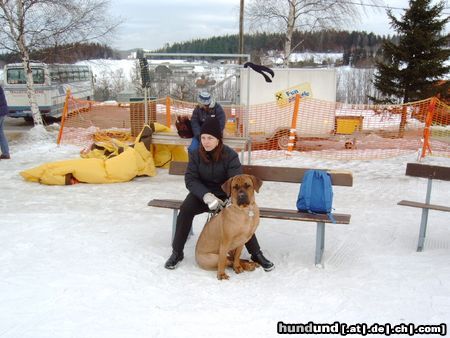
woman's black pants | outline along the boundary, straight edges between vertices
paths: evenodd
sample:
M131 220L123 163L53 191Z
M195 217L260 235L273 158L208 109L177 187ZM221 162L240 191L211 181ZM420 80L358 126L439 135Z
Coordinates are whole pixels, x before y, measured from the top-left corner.
M176 229L174 239L172 245L173 250L179 253L183 252L185 244L192 226L193 220L196 215L209 211L208 207L203 201L199 199L191 193L189 193L182 204L177 218ZM253 235L250 239L245 245L248 252L252 255L259 254L260 248L259 244L255 235Z

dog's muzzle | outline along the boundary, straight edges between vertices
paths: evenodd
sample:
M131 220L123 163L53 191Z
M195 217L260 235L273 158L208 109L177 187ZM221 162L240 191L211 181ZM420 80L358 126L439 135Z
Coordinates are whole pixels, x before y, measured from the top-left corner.
M237 194L237 203L240 207L242 205L246 205L250 204L249 198L247 192L244 190L239 190Z

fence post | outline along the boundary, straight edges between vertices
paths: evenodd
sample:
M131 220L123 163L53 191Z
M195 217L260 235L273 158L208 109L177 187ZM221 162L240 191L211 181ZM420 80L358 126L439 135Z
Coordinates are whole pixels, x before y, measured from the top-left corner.
M431 126L435 109L437 99L434 97L432 98L431 98L425 122L425 126L423 134L423 145L421 153L421 158L425 158L426 154L427 149L431 155L432 152L430 142L431 130Z
M289 136L288 149L286 153L287 155L291 155L292 151L294 147L296 135L296 131L298 112L299 111L300 95L296 93L295 100L294 109L291 124L291 130L290 128Z
M405 129L407 121L407 105L403 104L401 114L401 118L399 128L398 138L402 138L404 137Z
M148 91L147 87L144 87L144 124L148 125L149 124L148 113Z
M170 96L166 96L166 123L167 127L171 128L171 100Z
M63 111L61 121L61 125L58 134L57 141L57 145L60 145L61 140L64 126L66 117L68 113L68 104L70 96L70 89L67 89L66 94L66 96Z

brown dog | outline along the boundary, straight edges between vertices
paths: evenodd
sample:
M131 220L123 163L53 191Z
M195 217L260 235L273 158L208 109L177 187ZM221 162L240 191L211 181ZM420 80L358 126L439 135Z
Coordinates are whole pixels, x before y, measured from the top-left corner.
M196 260L200 267L207 270L217 270L217 276L218 280L230 278L225 272L226 266L232 266L236 273L240 273L245 270L254 270L257 264L252 262L241 260L240 257L244 244L251 238L259 224L259 209L255 202L254 191L259 192L262 182L260 179L252 175L238 175L229 179L222 185L222 189L230 196L230 204L225 207L221 212L213 217L204 227L199 237L195 250Z

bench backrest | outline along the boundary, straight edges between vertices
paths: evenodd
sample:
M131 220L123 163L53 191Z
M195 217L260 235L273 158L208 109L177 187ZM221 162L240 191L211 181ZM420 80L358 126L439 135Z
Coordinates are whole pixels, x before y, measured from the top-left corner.
M157 133L153 133L152 138L152 142L155 144L164 144L173 145L171 144L189 146L193 140L190 138L181 138L177 133L169 132L159 132ZM224 143L232 148L239 149L245 149L249 142L249 138L243 137L227 137L222 138Z
M301 183L305 172L311 168L276 167L269 166L247 165L243 165L243 173L253 175L265 181L296 183ZM337 171L325 169L321 169L326 171L330 174L333 185L340 186L353 186L353 177L351 171ZM178 162L172 161L170 167L169 174L174 175L184 175L187 167L187 162Z
M437 179L441 180L450 181L450 167L437 166L433 165L428 165L417 163L407 163L406 171L405 175L409 176L426 178Z

